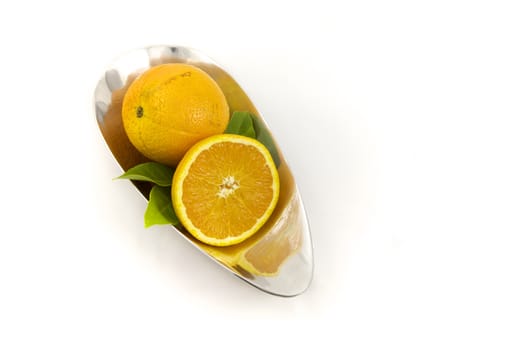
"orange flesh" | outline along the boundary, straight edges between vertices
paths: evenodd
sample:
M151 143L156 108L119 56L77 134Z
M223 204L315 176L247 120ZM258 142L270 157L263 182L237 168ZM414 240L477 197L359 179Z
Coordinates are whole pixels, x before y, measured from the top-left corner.
M188 217L192 218L193 224L207 235L216 238L225 238L231 236L237 236L254 226L259 218L263 215L272 199L273 195L272 184L272 175L263 157L254 147L236 143L221 143L214 145L201 153L191 166L189 172L193 175L185 179L183 186L183 201L186 207ZM221 189L230 190L233 192L220 197ZM228 184L227 178L233 178L233 184Z

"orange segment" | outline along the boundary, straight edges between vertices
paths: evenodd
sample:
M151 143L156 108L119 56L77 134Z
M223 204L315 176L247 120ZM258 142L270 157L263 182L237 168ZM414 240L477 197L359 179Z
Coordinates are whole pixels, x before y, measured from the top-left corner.
M173 180L172 199L176 214L185 228L197 239L208 244L218 246L229 246L243 241L255 233L267 221L275 207L279 196L279 176L270 154L266 147L258 141L247 137L236 135L223 134L207 138L194 145L186 154L177 167Z

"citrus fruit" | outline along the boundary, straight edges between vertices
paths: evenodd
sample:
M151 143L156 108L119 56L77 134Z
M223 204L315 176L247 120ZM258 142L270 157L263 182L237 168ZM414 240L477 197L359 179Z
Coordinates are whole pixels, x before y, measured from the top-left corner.
M130 86L125 95L122 108L122 117L124 128L132 144L144 155L152 160L175 167L178 162L193 144L207 137L223 133L229 121L229 109L227 101L222 91L215 81L206 73L195 66L179 63L170 63L152 67L139 76Z
M254 139L237 135L223 134L207 138L194 145L186 154L179 164L174 174L172 188L172 198L174 209L183 226L196 238L205 243L216 246L228 246L241 242L255 233L269 218L277 203L279 195L279 178L277 170L269 152L263 144Z

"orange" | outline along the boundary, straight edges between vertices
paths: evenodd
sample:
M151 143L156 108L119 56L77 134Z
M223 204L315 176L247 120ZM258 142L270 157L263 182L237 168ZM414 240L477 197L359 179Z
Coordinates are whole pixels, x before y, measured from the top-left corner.
M276 206L279 196L279 176L271 155L265 146L257 140L243 136L226 134L208 137L194 145L180 162L173 177L172 196L173 205L178 218L189 233L202 242L216 246L229 246L243 241L255 233L268 219Z
M129 139L135 148L149 159L175 167L180 160L192 145L205 138L213 135L220 134L225 130L229 120L229 109L227 101L222 91L215 81L204 71L192 65L177 63L169 63L152 67L139 76L130 86L125 95L122 107L122 118L124 127Z

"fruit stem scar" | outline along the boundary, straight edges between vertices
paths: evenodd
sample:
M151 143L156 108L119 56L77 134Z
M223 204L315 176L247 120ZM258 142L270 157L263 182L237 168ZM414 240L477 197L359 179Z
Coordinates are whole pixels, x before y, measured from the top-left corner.
M136 116L137 118L141 118L143 115L143 108L142 106L138 106L136 110Z
M230 175L230 176L225 177L222 182L219 186L219 191L217 192L217 196L221 198L226 198L238 189L240 186L239 184L234 177Z

